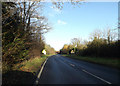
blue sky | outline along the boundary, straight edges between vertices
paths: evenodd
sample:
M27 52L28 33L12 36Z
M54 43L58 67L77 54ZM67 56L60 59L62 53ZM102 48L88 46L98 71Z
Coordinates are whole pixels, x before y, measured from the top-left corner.
M81 7L76 6L74 7L70 4L66 3L65 2L62 10L56 9L58 8L53 8L53 6L50 2L46 2L48 3L45 3L44 12L43 16L44 14L48 19L48 21L52 27L52 30L44 35L46 43L51 45L55 50L58 50L62 48L64 44L69 44L72 38L82 38L84 40L88 40L89 38L90 33L94 31L96 29L104 29L109 26L112 30L113 29L117 27L118 19L118 3L116 2L89 2L83 3L79 6Z

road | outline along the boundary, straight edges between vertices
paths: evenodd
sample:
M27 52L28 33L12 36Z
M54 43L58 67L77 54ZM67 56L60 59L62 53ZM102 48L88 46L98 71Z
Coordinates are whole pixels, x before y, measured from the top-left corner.
M119 79L120 74L119 70L112 68L107 67L100 65L95 64L83 61L80 61L73 59L62 56L58 54L56 55L54 55L50 57L49 58L46 63L44 67L40 77L38 81L39 81L38 84L120 84L119 82L120 78Z

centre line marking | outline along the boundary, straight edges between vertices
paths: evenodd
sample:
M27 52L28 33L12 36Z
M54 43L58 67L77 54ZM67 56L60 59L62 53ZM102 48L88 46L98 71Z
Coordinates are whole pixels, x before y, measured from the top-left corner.
M70 64L72 66L76 66L74 64Z
M82 71L83 71L99 79L107 83L108 84L113 84L109 82L95 75L91 73L86 71L87 70L82 69Z

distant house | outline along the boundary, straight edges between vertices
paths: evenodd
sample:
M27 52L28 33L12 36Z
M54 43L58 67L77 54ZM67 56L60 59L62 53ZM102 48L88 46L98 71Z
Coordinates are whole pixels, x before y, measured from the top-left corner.
M43 49L42 53L46 55L46 51L47 50Z
M74 52L74 50L71 50L71 54L75 53Z

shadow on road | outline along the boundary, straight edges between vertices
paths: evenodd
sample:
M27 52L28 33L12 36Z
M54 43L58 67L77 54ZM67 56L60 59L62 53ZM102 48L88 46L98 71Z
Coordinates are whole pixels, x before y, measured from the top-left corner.
M36 78L36 77L33 73L21 71L11 71L9 72L8 72L2 75L2 85L11 84L34 84L34 82Z

